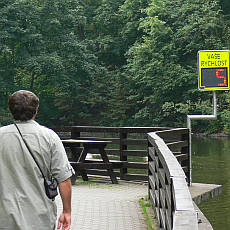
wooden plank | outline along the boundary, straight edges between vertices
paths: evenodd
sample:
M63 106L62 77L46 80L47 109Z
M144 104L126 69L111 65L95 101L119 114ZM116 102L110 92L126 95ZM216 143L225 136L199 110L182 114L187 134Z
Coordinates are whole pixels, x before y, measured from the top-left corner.
M155 192L155 204L159 209L160 205L159 194L159 190L155 189L154 194Z
M149 182L153 190L154 188L154 191L156 187L155 184L155 180L153 175L149 176Z
M100 126L102 127L94 126L72 126L72 129L77 131L80 132L118 132L120 131L120 127L106 127Z
M74 152L79 152L80 153L83 149L83 147L78 147L79 144L76 144L76 146L72 147L72 145L68 143L64 143L66 144L63 144L65 148L70 149L72 149L69 147L71 147L76 151Z
M159 157L157 156L155 156L154 160L155 166L158 170L159 167Z
M163 138L171 136L180 135L189 134L189 129L187 128L172 128L174 129L167 130L157 131L156 133L159 137Z
M166 214L165 218L166 224L166 229L172 229L172 215L170 211L166 209L165 214Z
M112 143L110 142L112 141L98 140L90 140L86 139L88 140L76 139L66 139L61 141L63 142L61 143L65 144L69 144L73 145L76 144L80 145L78 144L83 144L84 147L84 144L90 145L91 146L92 144L98 146L95 144L104 144L104 145Z
M165 211L166 207L166 199L165 196L166 198L165 189L161 188L160 188L160 200L161 206Z
M163 187L165 190L165 176L164 169L160 168L158 170L158 177L162 188Z
M153 138L157 135L153 132L149 133L148 132L147 138L148 142L148 146L154 147L155 145L155 138Z
M155 195L153 190L150 190L149 193L150 197L149 197L152 204L155 209L154 205L155 207Z
M148 141L146 140L148 139L125 139L121 141L123 142L121 143L128 145L140 145L147 146Z
M100 162L96 163L92 163L78 162L70 162L72 166L77 168L80 169L112 169L113 167L112 163L104 163Z
M175 142L167 143L167 146L170 148L178 148L187 147L188 145L188 141L177 141Z
M182 167L182 168L185 173L189 172L189 170L187 166L186 166Z
M165 184L168 185L170 184L171 176L169 171L167 169L165 172Z
M165 193L166 196L165 196L168 209L168 210L172 211L172 198L171 185L167 185L169 186L166 186Z
M159 189L160 185L158 174L159 173L155 173L154 176L155 180L156 188Z
M126 155L124 153L125 150L127 150L127 146L124 142L125 139L126 141L127 137L127 133L125 133L121 131L120 130L119 136L120 134L120 143L119 141L120 147L120 160L122 160L123 162L123 160L127 161L128 159ZM121 175L121 179L123 179L124 175L127 174L128 171L127 168L124 168L120 170Z
M158 223L160 225L160 210L158 206L155 206L155 211ZM160 230L163 229L161 227L163 226L158 226L160 227ZM156 202L155 201L155 203L156 203Z
M153 176L154 173L155 175L155 165L154 161L150 161L152 162L149 162L149 169Z
M147 155L147 151L145 150L123 150L122 153L123 151L123 155L128 156L133 156L146 157Z
M128 180L147 181L148 181L148 176L143 174L126 174L123 179ZM102 170L104 171L100 170L89 169L87 170L86 171L88 175L93 175L108 176L108 172L104 170ZM120 177L120 172L114 172L114 173L116 177Z
M128 163L127 161L111 160L110 160L109 164L110 163L112 164L112 168L120 168L127 167L127 163ZM86 159L83 163L83 164L85 163L89 163L94 164L103 163L103 160L99 159Z
M174 156L172 155L173 156L168 155L166 159L165 160L165 156L161 154L160 150L158 156L159 157L159 161L162 166L163 167L165 172L168 176L169 178L170 174L168 166L168 163L173 160L171 158ZM172 153L168 153L170 154Z
M142 174L125 174L124 177L125 180L131 180L144 181L148 181L148 175Z
M120 150L112 149L105 149L105 151L109 157L109 155L116 156L120 156ZM98 154L98 148L93 149L92 147L89 152L89 153L94 154ZM82 147L75 147L73 148L77 148L78 151L82 150L84 148ZM67 143L66 145L63 146L67 147L68 145ZM70 147L72 145L70 144L69 144Z
M56 127L50 127L50 129L54 130L56 132L71 132L72 126L59 126L61 127L58 126Z
M109 176L108 171L104 170L89 169L86 170L86 171L88 175L96 175L105 176ZM120 177L120 172L114 172L114 174L116 177Z
M119 144L120 139L118 138L109 138L95 137L90 137L86 136L88 137L81 136L81 137L76 138L79 140L91 140L106 141L111 141L112 143L110 144Z
M160 223L162 224L160 224L163 230L164 228L165 230L166 225L165 218L165 209L161 208L160 209Z
M108 156L109 155L113 155L120 156L120 150L118 149L110 149L106 148L105 150Z
M177 160L180 162L181 162L188 159L189 158L188 154L178 154L180 155L176 155Z
M114 156L120 156L120 150L116 149L105 149L106 154L107 152L108 157L109 155ZM75 150L82 151L83 149L83 147L73 147L77 149ZM98 150L94 151L90 150L90 153L94 154L98 154ZM70 147L65 147L68 148Z
M172 151L173 155L176 156L181 154L181 152L179 151Z
M150 132L154 132L163 130L167 129L171 129L168 127L121 127L123 128L119 128L123 131L121 132L132 133L146 133L146 134Z
M127 168L142 169L147 169L148 167L148 163L136 162L128 162L126 165Z
M61 139L67 139L71 138L71 133L69 132L56 132L56 133L59 137Z
M151 159L154 160L155 158L155 151L154 147L149 147L148 149L148 153Z
M183 141L181 140L180 139L175 137L174 139L164 139L162 138L165 144L172 143L172 142Z

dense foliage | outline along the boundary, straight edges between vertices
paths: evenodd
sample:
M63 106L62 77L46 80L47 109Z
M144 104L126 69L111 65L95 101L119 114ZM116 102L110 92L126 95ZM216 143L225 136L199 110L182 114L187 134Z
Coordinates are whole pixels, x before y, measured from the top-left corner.
M7 108L7 101L10 94L19 89L26 89L34 91L40 98L41 102L38 120L47 126L74 125L138 126L186 126L186 114L210 114L212 110L211 100L213 95L209 92L200 92L197 88L197 51L204 49L228 49L230 44L230 19L229 15L230 6L228 0L116 0L3 0L0 5L0 125L5 125L12 120ZM230 132L230 99L229 92L217 92L218 104L218 120L193 122L196 130L208 132Z

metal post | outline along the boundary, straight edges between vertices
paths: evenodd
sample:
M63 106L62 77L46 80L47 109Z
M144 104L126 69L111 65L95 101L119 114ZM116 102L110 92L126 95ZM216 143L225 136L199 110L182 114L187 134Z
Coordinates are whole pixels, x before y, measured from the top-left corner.
M189 186L193 185L192 184L192 151L191 138L192 140L191 135L191 120L188 114L187 119L187 127L189 130Z
M190 177L189 186L193 185L192 184L192 149L191 140L192 142L191 133L192 135L191 128L191 120L213 120L217 119L217 104L216 95L216 91L213 91L213 114L211 115L187 115L187 127L189 130L189 161L190 173L189 171Z

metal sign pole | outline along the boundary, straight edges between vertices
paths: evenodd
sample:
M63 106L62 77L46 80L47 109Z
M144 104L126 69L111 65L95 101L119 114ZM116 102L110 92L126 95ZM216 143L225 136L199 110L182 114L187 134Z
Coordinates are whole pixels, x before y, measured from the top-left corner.
M216 91L213 91L213 114L211 115L187 115L187 127L189 130L189 161L190 173L189 171L190 177L189 186L193 185L192 184L192 151L191 140L192 142L191 133L192 135L191 128L191 120L213 120L217 119L217 104L216 95Z

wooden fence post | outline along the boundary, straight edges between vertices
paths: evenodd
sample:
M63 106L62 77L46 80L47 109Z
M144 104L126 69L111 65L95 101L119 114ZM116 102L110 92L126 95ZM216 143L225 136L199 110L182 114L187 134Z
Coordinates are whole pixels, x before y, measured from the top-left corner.
M74 139L78 139L80 136L80 131L78 131L77 127L73 127L75 126L71 127L71 138Z
M124 154L124 150L127 150L127 144L124 144L124 140L128 139L127 138L127 133L122 132L122 127L120 130L120 160L123 161L127 161L127 155ZM120 177L121 179L125 179L125 176L128 172L127 167L125 168L121 168L120 171Z
M77 129L76 127L72 127L71 130L71 139L78 139L80 137L80 133ZM77 147L81 147L80 146L80 144L77 144L76 147L70 147L72 148L70 148L71 150L71 152L76 152L76 148ZM77 161L77 158L74 159L72 155L71 158L72 161Z

